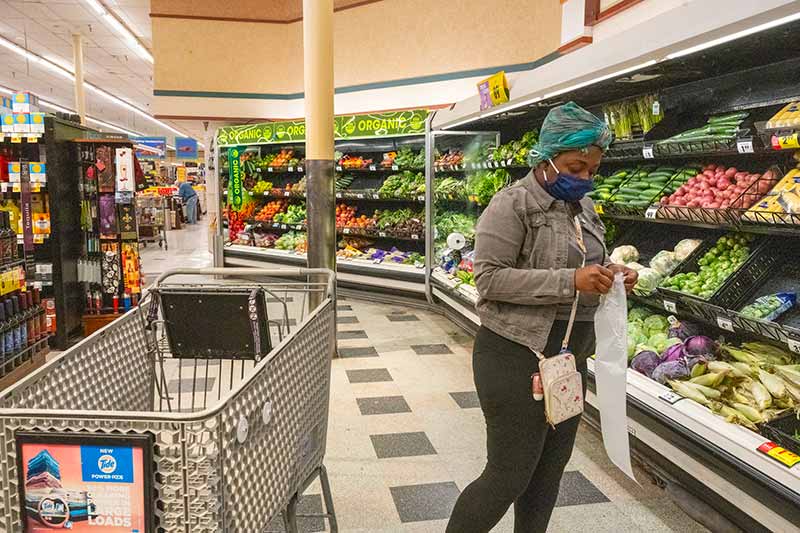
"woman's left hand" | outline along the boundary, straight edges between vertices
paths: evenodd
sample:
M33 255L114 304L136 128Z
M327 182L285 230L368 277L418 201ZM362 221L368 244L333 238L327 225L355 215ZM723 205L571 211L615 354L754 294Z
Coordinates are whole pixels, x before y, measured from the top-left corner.
M624 283L627 293L630 294L635 286L638 280L638 272L624 265L616 264L612 264L607 266L612 272L617 273L622 273L624 276Z

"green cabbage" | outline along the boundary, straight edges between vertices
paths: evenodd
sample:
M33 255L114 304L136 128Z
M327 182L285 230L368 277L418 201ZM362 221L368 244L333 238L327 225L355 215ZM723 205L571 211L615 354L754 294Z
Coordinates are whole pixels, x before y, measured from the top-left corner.
M637 294L648 295L654 292L663 279L664 276L652 268L644 268L638 272L639 276L637 283L634 290Z
M665 337L669 327L669 321L662 315L655 314L648 317L643 323L643 327L649 336L659 333L663 333ZM658 350L659 354L662 350Z
M629 311L628 316L628 322L643 322L651 313L646 309L642 307L635 307Z

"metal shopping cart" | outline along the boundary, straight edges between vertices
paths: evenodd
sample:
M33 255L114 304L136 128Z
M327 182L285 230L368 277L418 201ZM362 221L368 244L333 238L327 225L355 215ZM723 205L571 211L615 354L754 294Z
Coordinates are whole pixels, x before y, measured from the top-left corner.
M136 199L136 203L138 238L139 242L146 246L148 242L154 242L168 250L166 231L168 220L168 216L166 204L164 197L156 194L137 194Z
M172 270L161 275L138 307L65 352L0 395L0 533L11 533L35 526L66 527L81 520L94 524L118 519L143 532L262 532L281 515L286 531L297 532L297 501L306 488L319 477L330 531L338 531L323 459L326 448L331 359L335 346L334 274L326 270L300 269L275 270L214 268ZM115 516L104 516L103 503L118 496L128 501L114 501ZM309 310L308 302L322 302ZM80 485L88 478L98 483Z

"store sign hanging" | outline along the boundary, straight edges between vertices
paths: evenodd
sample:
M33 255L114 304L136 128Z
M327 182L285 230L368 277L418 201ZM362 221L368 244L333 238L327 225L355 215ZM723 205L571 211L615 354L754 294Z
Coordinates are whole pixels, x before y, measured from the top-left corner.
M480 109L483 110L500 105L509 101L510 94L507 80L504 71L499 72L480 82L477 85L480 98Z
M147 160L162 160L166 158L167 144L166 137L135 137L133 139L135 152L138 159Z
M187 137L175 137L175 143L176 159L191 159L193 160L198 158L198 143L195 139Z
M348 139L421 134L425 133L425 122L428 114L427 110L420 109L416 110L356 115L338 116L334 118L334 135L336 139ZM226 127L218 129L217 144L221 146L238 146L242 145L297 142L305 141L305 122L301 120Z
M238 147L233 147L228 149L228 154L230 177L228 189L228 199L232 208L237 211L241 209L244 199L244 183L243 185L244 175L240 158L242 150Z

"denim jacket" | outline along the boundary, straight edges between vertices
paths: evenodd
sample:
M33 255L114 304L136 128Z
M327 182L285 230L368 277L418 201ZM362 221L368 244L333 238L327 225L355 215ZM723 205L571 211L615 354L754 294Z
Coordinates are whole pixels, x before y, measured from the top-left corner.
M580 205L570 205L555 199L545 191L531 172L526 177L496 194L481 216L476 229L474 272L479 297L477 308L482 324L493 331L511 340L538 351L544 350L555 317L558 304L571 303L575 297L575 268L567 268L568 248L574 216L583 213L583 229L592 233L604 244L605 229L590 198L581 199Z

